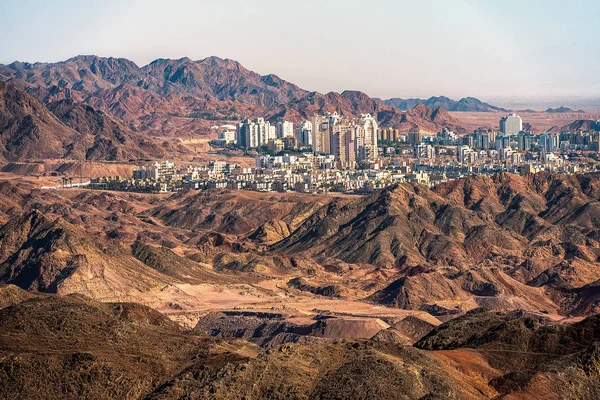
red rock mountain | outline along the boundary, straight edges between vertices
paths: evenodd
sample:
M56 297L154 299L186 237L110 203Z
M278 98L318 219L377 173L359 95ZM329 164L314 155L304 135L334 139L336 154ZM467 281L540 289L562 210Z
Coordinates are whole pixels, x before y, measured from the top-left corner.
M16 160L26 158L60 158L71 155L74 151L78 136L77 132L61 123L39 100L19 89L14 85L0 82L0 141L2 157L8 160Z
M159 59L141 68L131 61L120 58L105 58L94 56L78 56L59 63L14 63L0 66L0 80L12 81L46 103L67 98L86 103L137 127L138 130L156 134L173 133L179 134L206 133L215 120L237 120L241 118L265 115L271 119L286 118L297 122L311 116L316 112L337 111L350 115L369 113L376 115L381 126L396 126L403 130L417 129L433 132L445 127L461 133L466 129L459 121L448 116L437 117L432 113L441 113L441 109L418 110L412 113L401 111L394 107L384 105L359 91L332 92L324 95L316 92L309 92L272 74L262 76L245 68L236 61L212 57L196 61L186 58L176 60Z
M313 92L304 98L273 108L267 115L270 120L285 119L298 122L310 118L317 113L336 112L350 116L368 113L374 115L382 127L396 127L402 132L413 130L420 130L425 132L434 133L439 131L444 127L459 133L468 131L466 126L440 108L432 109L422 104L417 105L414 109L404 112L394 107L384 105L376 101L360 91L345 91L341 93L331 92L324 95L317 92Z
M51 103L47 107L37 99L10 83L0 82L0 148L2 158L8 161L14 161L30 159L51 159L124 160L141 158L160 157L165 151L152 140L132 131L121 122L101 111L96 111L92 107L75 102L71 99Z
M272 246L273 251L308 256L323 264L346 263L364 265L372 264L395 271L395 278L388 286L369 297L374 302L410 309L428 309L440 301L458 306L468 298L486 308L512 307L560 312L598 312L597 296L584 305L585 294L597 290L600 273L598 266L600 252L598 210L600 187L598 175L561 176L548 174L538 174L526 178L507 174L492 177L476 176L439 185L432 190L416 185L399 185L353 202L333 201L319 209L286 238ZM561 291L565 297L558 304L552 299ZM437 313L449 313L449 310L433 310ZM582 294L578 299L573 299L574 293Z

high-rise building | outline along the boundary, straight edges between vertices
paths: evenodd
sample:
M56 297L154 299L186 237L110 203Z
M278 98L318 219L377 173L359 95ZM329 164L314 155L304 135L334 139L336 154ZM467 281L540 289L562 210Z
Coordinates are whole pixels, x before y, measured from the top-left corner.
M496 136L495 145L496 150L498 150L506 148L510 148L510 137L508 136Z
M388 128L379 128L377 131L377 140L380 141L398 141L398 129Z
M559 146L560 141L559 139L559 135L555 133L545 133L539 136L539 143L541 151L549 152L553 152L557 150Z
M316 115L313 117L312 130L313 139L312 140L313 152L316 154L322 153L326 154L330 154L331 150L331 143L330 145L331 136L330 127L338 124L341 118L335 111L333 114L329 113L325 115Z
M280 122L277 125L277 137L280 138L286 137L290 137L294 136L294 130L293 123L289 121L285 120Z
M222 142L224 144L232 144L236 143L237 139L237 129L235 125L224 125L220 127L219 128L218 137L218 141Z
M299 146L312 146L312 136L313 126L310 121L306 120L296 128L296 136Z
M473 133L472 138L473 136L473 146L476 148L487 150L490 146L490 136L488 131L482 130L478 130Z
M331 126L331 154L335 156L336 161L344 168L350 168L354 167L356 161L355 140L355 130L351 125L343 124Z
M435 158L435 150L433 146L427 144L421 143L420 144L416 144L414 147L414 154L415 158L422 159L426 159L430 160Z
M521 117L515 114L510 114L510 115L502 117L499 122L500 127L500 131L505 135L511 136L512 135L517 135L522 129L522 121Z
M267 144L269 140L276 138L276 127L268 122L263 119L265 118L256 118L252 120L248 119L239 124L237 144L245 148L256 148Z
M466 164L475 163L478 158L478 153L470 147L466 145L456 147L456 152L457 160L459 163Z
M312 146L315 153L331 154L335 156L337 161L344 167L353 167L356 162L370 162L375 161L378 157L377 138L378 130L378 126L374 117L369 114L365 114L361 115L357 118L348 118L334 113L323 115L314 115L312 125Z
M408 137L407 142L410 144L417 144L421 142L422 138L422 133L419 131L412 131L408 133Z
M461 144L464 145L471 147L476 147L475 144L474 137L472 136L466 136L461 138Z
M358 161L374 161L378 158L377 137L378 124L373 116L369 114L363 114L354 121L355 129L355 146L357 154L359 154Z
M530 132L528 132L522 131L518 133L518 149L528 151L531 147L532 140L532 136Z

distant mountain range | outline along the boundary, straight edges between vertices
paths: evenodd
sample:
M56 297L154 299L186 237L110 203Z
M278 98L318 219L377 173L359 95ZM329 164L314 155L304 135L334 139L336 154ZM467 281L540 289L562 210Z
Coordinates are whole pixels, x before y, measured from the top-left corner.
M547 113L583 113L586 111L579 109L581 110L573 110L573 109L561 106L562 107L554 108L549 108L544 111Z
M548 132L560 132L581 131L587 131L596 130L594 131L600 130L600 123L596 120L583 119L579 119L561 127L557 126L554 126L549 129Z
M384 105L360 91L345 91L341 93L331 92L324 95L317 92L313 92L302 98L273 108L266 114L270 120L283 119L298 121L311 118L315 113L321 113L338 111L345 115L355 115L369 113L376 117L382 127L393 127L405 132L412 130L419 130L427 132L437 132L443 128L447 128L456 132L466 132L467 128L462 122L451 116L442 108L433 108L423 105L419 105L406 112L401 112L396 108Z
M212 126L252 117L263 116L274 122L285 118L297 123L317 113L338 111L351 117L368 112L376 117L381 127L393 127L405 132L412 130L434 133L446 128L458 133L469 132L468 126L448 113L448 111L495 112L510 112L468 96L457 101L444 96L421 99L375 99L359 91L332 92L324 94L306 90L273 74L261 75L245 68L237 61L212 57L194 61L188 58L176 59L158 59L141 68L128 59L85 55L54 63L32 63L14 62L8 65L0 65L0 81L9 82L1 87L6 99L0 105L0 133L5 159L14 161L26 158L78 158L112 160L151 156L168 150L157 144L155 137L174 137L208 135ZM571 112L569 108L561 107L556 109L547 109L548 113ZM44 132L39 138L36 132Z
M419 104L423 104L431 108L442 108L447 111L480 112L498 111L501 112L509 112L510 110L503 108L494 106L473 97L465 97L457 101L444 96L440 96L436 97L431 97L427 99L411 98L407 99L395 98L391 98L386 100L378 99L374 99L384 104L403 110L410 110Z
M158 59L143 67L139 67L131 61L123 58L105 58L94 56L77 56L62 62L54 63L27 63L15 62L8 65L0 65L0 80L9 81L21 87L45 103L67 98L93 106L144 130L154 131L153 126L162 119L172 122L173 118L194 118L200 121L226 120L261 115L275 116L283 109L296 109L289 118L305 118L314 109L313 104L318 103L318 109L327 110L343 109L346 113L380 112L387 115L384 122L401 120L403 114L398 112L395 107L379 104L363 93L352 91L322 94L305 90L272 74L263 76L247 69L234 60L211 57L196 61L186 58L176 60ZM424 121L427 126L433 121ZM441 104L430 108L440 108ZM205 127L210 124L199 124Z

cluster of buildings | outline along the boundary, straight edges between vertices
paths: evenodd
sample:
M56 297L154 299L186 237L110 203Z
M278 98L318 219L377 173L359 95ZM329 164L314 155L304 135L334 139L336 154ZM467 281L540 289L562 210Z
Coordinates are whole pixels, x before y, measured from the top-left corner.
M248 149L253 149L261 147L266 147L270 149L293 150L312 146L312 124L308 121L295 128L293 122L287 121L282 121L276 124L272 124L263 118L246 119L237 125L223 125L217 128L218 132L217 144L222 145L234 145L241 148Z
M334 155L316 155L309 152L298 155L285 154L280 156L265 155L256 158L254 167L245 167L220 161L212 161L205 165L180 167L169 161L156 162L134 169L132 177L105 177L92 179L89 186L92 189L113 190L139 192L172 192L185 189L207 190L228 188L237 190L270 191L284 192L293 191L308 193L338 192L349 193L368 193L397 182L415 181L426 185L430 184L430 176L426 171L417 169L405 162L396 162L383 168L378 167L360 170L356 169L337 169Z
M356 118L350 118L334 112L323 115L315 115L311 121L306 120L297 127L290 121L282 121L276 124L272 124L263 118L248 119L241 122L238 126L230 125L224 125L219 128L217 140L219 144L232 144L245 149L264 147L273 153L277 153L287 150L310 150L315 154L333 155L337 161L339 168L353 168L358 165L363 165L375 162L378 156L377 139L379 130L376 119L369 114L363 114Z
M378 126L374 117L369 114L363 114L356 118L350 118L334 113L329 113L325 115L315 115L312 122L312 133L313 139L312 144L313 154L329 154L334 156L340 168L353 168L359 165L367 165L376 162L378 158L377 134Z
M277 191L366 193L399 182L417 182L428 186L474 174L493 174L501 172L528 174L543 171L570 173L600 170L598 155L600 139L598 131L584 132L549 132L537 135L524 131L521 118L514 114L501 118L499 131L489 130L477 130L461 137L446 129L432 135L414 131L403 134L392 128L379 129L375 119L369 114L350 119L334 112L324 115L317 115L297 126L287 120L274 125L261 118L244 121L238 125L225 125L220 128L218 140L246 148L265 146L272 154L256 156L253 168L217 161L204 165L181 167L170 161L156 162L136 168L131 178L107 177L92 180L90 187L100 189L159 192L195 189L227 188L261 191ZM307 150L285 153L286 149L303 149Z

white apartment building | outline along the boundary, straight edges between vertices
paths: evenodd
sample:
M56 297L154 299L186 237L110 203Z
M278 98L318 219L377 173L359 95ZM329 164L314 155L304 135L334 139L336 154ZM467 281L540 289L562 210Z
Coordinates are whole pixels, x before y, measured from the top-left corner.
M556 151L559 147L560 143L560 139L558 133L545 133L539 136L539 143L541 151L550 152Z
M249 119L239 124L237 143L243 147L248 148L256 148L267 144L272 139L276 139L276 127L268 122L263 119L265 118L256 118L252 120Z
M296 128L296 136L299 146L312 146L312 136L313 126L311 122L306 120Z
M470 147L466 145L458 146L456 151L457 161L463 164L471 164L477 162L479 154Z
M503 134L509 136L513 135L517 135L522 129L522 121L521 117L513 113L507 116L502 117L499 122L500 130Z
M145 179L149 179L158 180L163 179L167 180L177 173L176 172L175 163L167 161L163 161L161 162L155 162L148 166L143 166L139 168L133 170L133 178L142 180Z
M378 125L374 117L369 114L363 114L354 122L357 126L355 136L357 153L361 154L357 161L374 161L378 158L377 139L377 135Z
M415 158L422 159L434 159L435 157L435 150L433 146L427 144L421 143L417 145L415 145L414 149L415 153L414 154Z
M294 126L292 122L285 120L280 122L277 125L277 137L280 138L289 137L293 137L294 135Z
M356 118L351 119L340 115L335 112L324 115L314 115L312 123L312 145L314 154L330 154L334 155L338 163L344 167L353 167L356 162L372 162L378 159L377 136L378 126L374 117L369 114L364 114Z
M237 130L236 126L232 125L224 125L220 127L219 126L218 140L225 144L235 144L237 141Z

